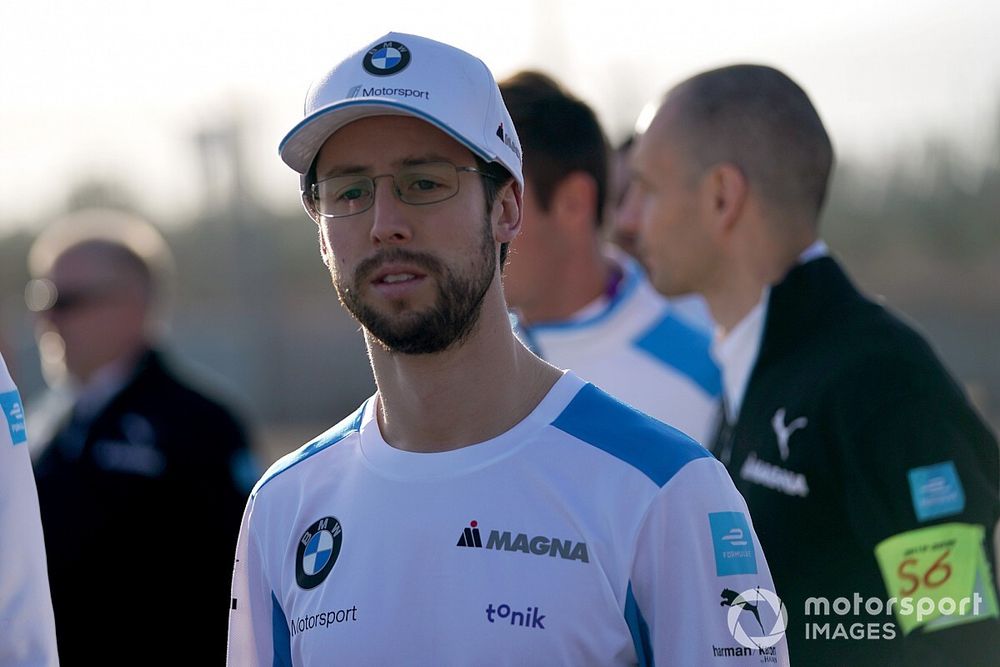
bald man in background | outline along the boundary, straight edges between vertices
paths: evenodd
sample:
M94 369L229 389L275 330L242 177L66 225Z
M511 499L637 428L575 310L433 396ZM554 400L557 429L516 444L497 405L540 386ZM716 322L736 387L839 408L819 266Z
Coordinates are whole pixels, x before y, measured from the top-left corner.
M712 350L722 369L725 420L714 441L713 453L726 465L749 506L789 617L787 636L791 661L811 665L996 665L1000 641L991 537L1000 515L998 450L996 439L922 337L894 313L859 292L820 237L818 223L833 162L833 148L819 115L804 91L783 72L761 65L737 65L700 73L671 89L632 155L632 182L621 223L634 233L657 290L667 295L696 291L703 294L719 327Z
M71 407L47 429L35 465L42 520L49 557L49 569L59 649L63 665L181 664L223 661L229 580L240 516L255 471L244 428L229 410L177 377L160 350L155 315L165 292L170 257L162 239L149 224L117 211L91 210L78 213L45 230L33 246L29 259L34 280L28 288L29 306L39 314L38 330L47 379L64 387L71 397Z

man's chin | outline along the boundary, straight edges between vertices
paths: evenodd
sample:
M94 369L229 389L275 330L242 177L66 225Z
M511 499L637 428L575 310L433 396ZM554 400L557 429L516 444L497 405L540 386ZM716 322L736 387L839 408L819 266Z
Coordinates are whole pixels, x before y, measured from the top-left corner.
M366 306L362 311L352 313L364 329L367 336L385 350L392 353L410 354L432 352L448 346L438 339L440 335L435 325L433 313L427 310L419 311L404 303L397 305L398 312L386 312Z
M413 355L422 355L433 354L447 350L455 344L456 338L445 338L438 336L426 336L427 330L423 327L415 327L411 329L398 329L391 331L382 330L377 332L365 326L366 336L374 343L390 354Z
M688 290L683 289L676 281L672 281L669 276L655 271L652 267L649 271L650 281L656 290L660 294L669 298L673 298L688 293Z

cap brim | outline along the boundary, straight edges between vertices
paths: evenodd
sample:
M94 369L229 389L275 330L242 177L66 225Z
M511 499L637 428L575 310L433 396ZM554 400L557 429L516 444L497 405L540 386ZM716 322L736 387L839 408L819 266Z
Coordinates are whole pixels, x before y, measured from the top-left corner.
M331 135L351 122L366 117L388 115L412 116L425 121L441 130L466 147L476 155L487 161L497 160L497 156L484 154L473 142L437 119L413 107L391 100L349 100L322 108L300 122L284 137L279 146L279 153L282 160L300 175L307 173L322 146Z

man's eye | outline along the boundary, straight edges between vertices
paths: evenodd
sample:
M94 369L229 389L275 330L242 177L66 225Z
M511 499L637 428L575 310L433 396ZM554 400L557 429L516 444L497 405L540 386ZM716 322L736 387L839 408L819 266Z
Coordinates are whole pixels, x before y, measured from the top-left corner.
M422 192L428 192L443 187L443 184L431 178L416 178L410 182L410 189Z
M354 184L341 189L337 195L338 200L351 202L360 199L367 197L370 189L363 184Z
M359 198L363 196L364 192L361 188L351 188L341 193L340 198L346 200L354 200Z

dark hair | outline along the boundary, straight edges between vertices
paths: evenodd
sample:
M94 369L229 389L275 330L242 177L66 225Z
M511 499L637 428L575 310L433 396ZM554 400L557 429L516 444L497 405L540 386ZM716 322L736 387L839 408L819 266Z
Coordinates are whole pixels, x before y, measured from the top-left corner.
M818 113L801 87L780 71L769 66L741 64L704 72L681 83L669 93L668 99L675 100L682 144L688 156L700 171L722 162L735 164L765 201L782 210L801 211L816 216L824 203L834 157L832 145Z
M536 71L522 71L500 82L499 87L505 103L510 113L525 155L525 178L530 181L542 210L548 211L556 187L568 175L578 170L594 178L597 188L595 224L600 225L608 187L608 144L595 114L589 106L566 91L551 77Z

